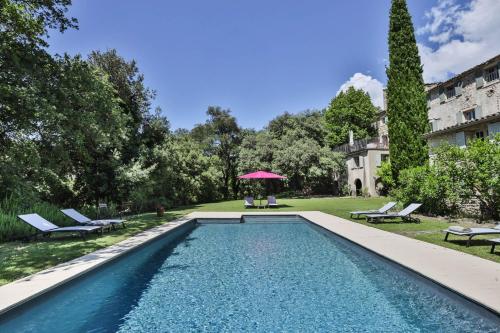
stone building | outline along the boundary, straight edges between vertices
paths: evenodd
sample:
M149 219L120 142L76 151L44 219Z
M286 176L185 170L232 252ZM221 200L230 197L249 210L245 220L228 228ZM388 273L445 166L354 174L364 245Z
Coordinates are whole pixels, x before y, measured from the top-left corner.
M500 132L500 55L497 56L460 74L442 83L436 84L428 88L428 114L430 125L430 132L425 135L432 153L432 148L444 142L461 146L466 146L468 141L475 138L482 138Z
M388 138L387 119L385 111L381 110L379 114L378 120L375 125L378 132L378 136L368 139L354 140L351 132L349 143L334 148L335 151L346 153L347 175L347 182L350 194L354 196L368 195L371 196L378 196L381 188L377 171L383 161L389 157L388 146L389 142Z
M465 147L470 139L481 138L500 133L500 54L493 58L462 73L442 83L430 83L425 86L428 96L428 108L429 132L425 134L432 156L432 148L444 142ZM387 104L386 92L384 89L384 110L380 110L378 122L374 125L379 129L377 137L360 140L353 140L334 149L346 154L347 174L347 182L350 194L358 196L362 195L379 196L381 187L377 172L382 162L389 157L389 141L386 116Z

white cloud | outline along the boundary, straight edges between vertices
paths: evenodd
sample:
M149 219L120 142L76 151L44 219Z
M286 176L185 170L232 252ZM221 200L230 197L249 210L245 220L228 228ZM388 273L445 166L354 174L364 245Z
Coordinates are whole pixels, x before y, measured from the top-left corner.
M358 72L353 75L350 79L343 84L341 86L337 93L337 96L341 91L345 91L351 86L357 89L361 89L369 94L374 105L383 108L383 84L376 79Z
M456 0L438 0L438 4L426 13L427 24L416 31L420 35L425 35L429 41L438 45L431 46L420 43L419 48L424 68L424 78L426 82L447 80L452 74L457 74L500 53L500 43L498 43L498 37L500 33L500 20L497 15L500 11L500 0L473 0L466 5L459 5Z

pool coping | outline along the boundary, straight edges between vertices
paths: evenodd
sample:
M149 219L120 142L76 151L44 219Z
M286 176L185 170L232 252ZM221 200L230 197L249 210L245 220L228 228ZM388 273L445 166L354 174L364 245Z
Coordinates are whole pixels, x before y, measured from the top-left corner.
M468 254L357 223L332 215L316 211L284 212L268 212L195 212L178 219L139 233L111 246L25 277L0 287L0 315L90 271L135 249L191 221L198 219L239 219L243 216L274 215L289 215L301 216L310 222L417 273L458 294L476 303L500 316L500 264Z
M193 218L183 217L143 231L122 241L105 248L96 251L38 272L2 286L0 286L0 315L5 313L35 298L79 277L92 270L96 269L109 262L159 237L168 233L193 220Z

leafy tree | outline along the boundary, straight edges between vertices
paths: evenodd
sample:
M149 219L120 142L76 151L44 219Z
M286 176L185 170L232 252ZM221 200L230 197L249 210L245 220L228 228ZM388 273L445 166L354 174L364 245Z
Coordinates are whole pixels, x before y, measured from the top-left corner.
M152 100L155 96L155 92L144 86L144 76L139 70L135 61L127 61L117 53L116 49L112 49L105 52L93 51L89 56L89 62L99 68L108 75L108 79L115 89L117 98L119 98L119 103L123 113L127 115L128 121L126 125L127 133L127 142L123 146L123 160L126 164L137 155L141 139L141 128L147 120Z
M287 132L291 130L296 130L298 135L301 137L307 137L312 139L318 143L321 147L325 145L325 139L327 132L324 119L324 111L312 110L306 110L306 111L293 115L286 112L270 121L267 127L267 129L273 138L279 138Z
M89 203L96 203L101 199L108 198L115 199L116 171L121 163L120 153L126 134L127 115L122 113L118 101L114 94L114 89L107 79L106 75L99 69L78 57L73 58L66 56L57 60L57 70L51 78L55 88L53 95L47 95L55 111L44 114L39 119L36 130L38 136L33 140L38 143L40 155L44 166L60 177L60 181L82 202ZM63 202L68 191L58 194L54 187L49 185L48 199L52 201Z
M273 119L264 130L257 132L252 132L245 136L240 146L239 159L239 173L244 173L260 169L273 171L287 175L288 179L286 183L280 182L269 182L265 184L267 192L277 192L284 184L293 191L304 191L323 194L332 193L334 180L342 177L345 167L345 163L342 155L331 151L325 144L324 138L326 133L323 111L306 111L294 115L286 113ZM253 193L258 192L259 182L244 182L244 192Z
M391 167L394 178L397 182L400 170L417 166L424 166L428 159L428 150L423 135L426 131L428 126L425 88L422 76L422 68L415 37L412 21L405 0L392 0L392 4L390 16L389 39L389 65L386 70L388 78L387 93L388 111L387 109L390 144Z
M225 110L219 107L210 106L207 111L208 119L204 125L197 125L193 131L193 137L197 139L200 144L205 147L205 153L209 155L213 155L217 156L219 160L223 186L221 190L224 198L226 199L230 197L230 189L233 196L236 196L239 190L239 182L237 178L238 158L239 145L242 139L242 132L237 123L236 118L232 116L230 110Z
M372 103L369 94L363 91L350 87L346 92L341 91L331 102L325 113L325 118L327 131L327 140L331 147L347 143L349 139L349 131L353 131L354 139L360 139L372 137L376 134L376 130L373 124L376 121L378 110Z
M34 195L43 169L40 164L40 157L36 145L32 140L41 116L55 113L54 109L47 100L46 96L53 88L49 79L52 74L54 63L53 58L44 50L48 45L46 41L49 29L56 29L62 32L69 28L76 28L76 20L65 16L66 9L72 2L67 0L49 0L45 1L23 0L0 0L0 158L2 162L0 170L0 176L3 185L0 189L0 196L9 196L22 193L23 196Z

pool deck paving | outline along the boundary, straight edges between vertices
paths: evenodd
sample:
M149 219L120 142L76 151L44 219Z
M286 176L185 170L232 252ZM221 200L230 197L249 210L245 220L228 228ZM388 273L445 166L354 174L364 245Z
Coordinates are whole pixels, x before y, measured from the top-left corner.
M268 211L264 212L196 212L179 219L145 231L109 247L42 271L0 287L0 314L28 301L118 257L139 246L196 218L233 219L240 219L242 215L299 215L313 223L394 262L399 264L483 306L500 315L500 264L468 254L421 241L349 221L345 219L317 211L295 212Z

